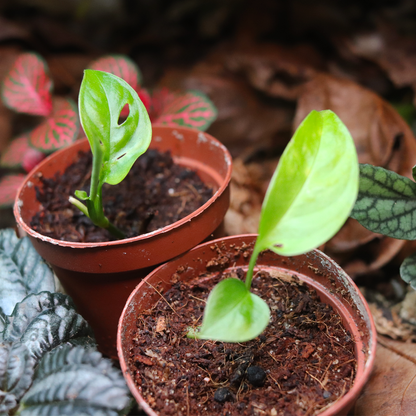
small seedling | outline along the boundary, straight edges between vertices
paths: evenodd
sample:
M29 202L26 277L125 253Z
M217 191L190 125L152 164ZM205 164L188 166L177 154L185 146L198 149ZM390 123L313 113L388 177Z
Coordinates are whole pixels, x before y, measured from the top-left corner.
M366 228L376 233L402 240L416 240L416 183L410 179L387 169L367 164L360 164L360 172L359 193L354 207L350 216L357 220ZM416 290L416 252L404 260L400 268L400 276ZM416 165L411 173L416 180Z
M90 190L89 196L85 191L77 190L75 194L83 203L71 196L69 200L91 219L94 224L106 229L117 238L124 238L124 234L112 224L104 214L102 200L102 187L104 183L115 185L121 182L127 175L137 158L145 152L150 144L152 132L150 120L145 107L134 89L122 79L112 74L95 70L85 70L79 96L79 111L81 123L89 142L93 157ZM127 104L129 108L129 114L123 123L119 124L120 113Z
M268 249L282 256L293 256L305 253L322 244L332 237L341 227L349 215L357 197L359 177L358 161L354 143L347 129L340 119L329 110L318 112L312 111L300 125L284 152L269 185L262 207L258 235L249 264L245 282L234 278L227 278L215 286L208 298L202 324L198 331L190 330L188 336L192 338L211 339L226 342L245 342L261 334L270 321L270 311L265 301L250 291L256 261L261 252Z

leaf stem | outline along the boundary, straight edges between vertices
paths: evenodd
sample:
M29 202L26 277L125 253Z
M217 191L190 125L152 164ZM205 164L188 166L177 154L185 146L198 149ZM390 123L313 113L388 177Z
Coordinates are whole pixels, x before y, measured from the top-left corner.
M247 289L250 290L253 277L254 269L257 259L261 251L262 251L259 247L257 243L258 243L258 238L253 249L253 252L250 259L248 269L246 276L245 283Z
M81 202L77 199L71 196L68 197L69 202L75 206L89 218L90 217L89 215L88 208Z

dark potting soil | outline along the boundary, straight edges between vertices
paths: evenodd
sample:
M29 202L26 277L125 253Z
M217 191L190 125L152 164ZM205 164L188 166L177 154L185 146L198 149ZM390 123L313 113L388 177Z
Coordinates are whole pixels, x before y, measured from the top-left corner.
M213 194L212 189L207 187L194 171L174 163L169 153L160 152L154 149L150 149L138 159L124 180L116 186L104 184L102 193L105 214L114 225L124 232L127 238L151 232L175 222L192 213L210 199ZM92 161L91 152L79 152L79 159L62 173L50 179L41 178L43 185L42 189L36 188L36 195L43 208L32 219L31 224L32 228L42 234L59 240L75 242L102 242L114 239L107 231L93 225L90 220L68 201L68 196L74 196L75 190L89 191Z
M178 282L178 274L173 275L172 282L176 281L171 290L167 291L155 306L137 318L137 332L131 343L129 366L135 381L145 399L158 415L193 416L241 416L314 415L319 413L346 393L352 386L356 371L354 341L342 325L341 318L330 306L320 302L315 290L309 288L295 276L286 276L280 273L261 271L254 277L252 291L266 300L272 312L271 322L261 336L251 341L243 343L227 343L188 339L186 335L188 328L200 325L207 295L215 283L226 277L223 273L202 275L189 283ZM243 269L238 269L230 276L244 280ZM221 264L221 255L209 265Z

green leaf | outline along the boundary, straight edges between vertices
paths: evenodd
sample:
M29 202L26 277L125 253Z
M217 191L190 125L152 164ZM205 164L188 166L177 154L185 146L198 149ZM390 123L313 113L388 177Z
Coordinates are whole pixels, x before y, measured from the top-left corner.
M252 339L261 334L268 324L270 317L270 312L266 303L259 297L248 290L243 282L234 278L230 278L222 281L214 287L208 298L204 314L203 322L199 332L195 334L191 333L189 336L201 339L211 339L226 342L243 342Z
M99 352L85 349L81 347L72 348L65 346L46 354L36 370L35 378L32 386L22 399L18 414L22 416L30 416L35 415L39 416L48 415L71 416L76 415L111 416L126 415L131 404L128 389L120 370L113 367L111 361L103 358Z
M55 291L55 286L53 273L48 266L33 247L28 237L18 239L12 229L0 230L0 307L6 315L10 315L14 308L15 304L23 300L27 295L44 291Z
M268 248L281 255L296 255L309 251L327 241L341 228L351 211L357 195L359 175L357 155L352 137L343 123L331 110L325 110L320 112L312 111L299 126L284 152L270 183L263 203L256 248L258 252Z
M77 197L78 198L82 200L88 200L89 198L87 192L82 190L77 190L76 189L75 194Z
M407 257L403 262L400 267L400 273L401 277L405 282L410 284L414 290L415 288L416 290L416 253L413 253L413 254Z
M146 151L151 141L151 124L146 109L133 88L123 80L109 73L92 70L85 70L79 96L79 105L81 122L90 144L94 157L99 153L103 154L102 165L99 179L100 183L117 184L123 180L138 157ZM118 121L121 110L127 103L129 107L129 116L120 126Z
M365 227L371 231L395 238L399 239L412 240L416 239L416 183L409 179L396 173L380 167L365 164L360 166L360 184L358 197L352 212L351 217L357 220Z
M34 362L27 348L24 344L18 343L14 344L10 343L0 343L0 413L6 414L17 406L18 402L21 398L31 386L34 373Z
M29 295L21 302L17 304L11 316L7 317L3 338L7 342L21 342L25 344L34 360L39 360L44 354L62 343L78 338L93 337L92 331L88 324L75 310L72 300L66 295L59 293L42 292L36 295Z

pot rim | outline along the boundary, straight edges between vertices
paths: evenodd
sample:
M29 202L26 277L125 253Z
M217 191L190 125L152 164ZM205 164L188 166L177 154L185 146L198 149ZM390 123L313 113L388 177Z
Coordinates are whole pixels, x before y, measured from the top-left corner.
M364 319L368 330L369 336L368 349L365 360L363 363L363 371L360 377L357 374L352 386L348 392L337 401L332 404L318 416L332 416L337 415L350 403L354 403L357 398L370 377L375 358L377 339L377 334L374 321L367 302L361 292L353 281L329 256L317 249L311 251L330 263L335 264L349 284L361 302L368 317L368 320ZM117 350L121 368L129 388L136 400L146 413L151 416L160 416L150 406L139 392L130 374L127 363L125 362L122 343L122 334L123 322L133 300L137 293L144 288L148 289L145 285L147 280L159 272L165 267L166 263L158 267L146 276L136 287L130 295L120 316L117 333ZM243 239L252 239L258 235L254 234L242 234L217 239L198 245L184 255L189 255L202 247L206 247L224 241L229 241L236 238ZM362 360L362 356L355 354L357 361ZM181 255L172 261L180 259ZM353 298L354 304L358 303Z
M151 232L134 237L127 238L120 240L92 243L71 242L58 240L41 234L31 228L23 219L21 215L21 204L20 195L22 191L30 182L33 176L45 166L51 159L60 157L66 151L70 148L77 147L81 147L88 139L85 137L77 140L70 145L53 153L47 157L32 169L27 175L24 181L18 189L13 209L14 216L19 226L30 236L39 240L63 247L76 248L91 248L115 246L120 246L145 240L161 234L170 232L197 217L210 206L222 195L229 185L231 179L232 169L232 158L227 148L218 140L206 132L200 131L196 129L185 127L173 127L154 124L152 127L152 142L156 135L153 133L155 129L167 131L185 131L198 133L198 140L207 140L222 151L227 169L225 176L220 185L213 195L207 202L187 216L175 222L164 227ZM175 154L171 156L175 159Z

